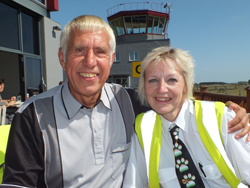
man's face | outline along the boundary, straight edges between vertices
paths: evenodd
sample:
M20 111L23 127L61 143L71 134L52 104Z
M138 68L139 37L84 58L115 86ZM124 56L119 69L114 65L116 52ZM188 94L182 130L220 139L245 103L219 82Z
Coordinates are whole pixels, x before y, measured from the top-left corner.
M3 83L1 84L0 85L0 93L3 92L5 84Z
M88 104L85 104L87 99L93 98L97 99L99 97L101 90L107 79L109 75L111 66L110 63L114 61L115 54L111 55L109 41L109 37L106 31L107 30L103 30L95 32L90 32L82 31L75 29L71 31L69 40L67 48L66 59L65 61L63 55L60 48L58 53L60 62L62 67L66 72L69 82L69 87L70 91L74 98L84 105L88 106Z

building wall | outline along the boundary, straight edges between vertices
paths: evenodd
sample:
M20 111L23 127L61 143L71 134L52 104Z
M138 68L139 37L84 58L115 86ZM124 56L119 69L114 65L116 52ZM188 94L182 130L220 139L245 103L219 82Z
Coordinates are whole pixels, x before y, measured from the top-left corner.
M57 85L58 85L59 81L63 81L63 70L58 59L57 53L59 48L60 38L61 31L53 30L53 27L57 26L61 28L60 24L44 16L41 22L42 27L41 27L43 35L42 38L45 39L40 41L43 41L42 45L44 49L43 51L44 61L45 80L47 87L47 89L49 89Z
M164 46L171 46L170 44L170 40L168 39L162 39L160 40L152 40L136 41L118 42L117 45L116 50L120 55L120 61L118 62L114 62L111 68L110 77L111 77L111 81L114 82L114 77L124 76L129 77L130 81L127 86L134 88L137 88L139 82L139 78L137 77L133 77L132 63L135 61L129 61L129 52L132 52L137 51L139 56L137 61L142 61L149 52L153 49L157 47Z

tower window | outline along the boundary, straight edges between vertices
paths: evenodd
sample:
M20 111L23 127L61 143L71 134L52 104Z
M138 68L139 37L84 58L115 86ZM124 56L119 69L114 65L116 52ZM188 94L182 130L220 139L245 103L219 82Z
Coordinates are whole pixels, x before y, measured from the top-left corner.
M138 60L138 52L134 51L135 52L129 52L129 61L134 61Z

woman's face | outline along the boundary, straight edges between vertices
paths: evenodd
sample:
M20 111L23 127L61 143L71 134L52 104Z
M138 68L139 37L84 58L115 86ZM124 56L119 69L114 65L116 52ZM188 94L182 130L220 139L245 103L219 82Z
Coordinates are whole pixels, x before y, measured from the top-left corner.
M0 85L0 93L3 92L5 84L3 83L1 84Z
M145 74L145 93L149 104L156 112L160 114L166 119L171 122L175 120L181 108L186 96L187 89L184 77L182 74L180 69L174 61L175 60L168 60L176 64L175 69L173 69L166 63L162 61L155 65L154 62L151 62L146 69Z

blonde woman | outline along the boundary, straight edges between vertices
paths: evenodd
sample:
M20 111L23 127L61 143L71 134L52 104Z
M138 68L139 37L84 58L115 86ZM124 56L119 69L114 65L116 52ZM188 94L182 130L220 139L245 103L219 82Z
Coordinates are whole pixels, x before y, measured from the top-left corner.
M234 137L237 132L232 134L228 134L228 122L235 117L235 113L222 103L203 101L194 101L192 96L194 77L194 65L193 60L189 53L180 49L173 49L166 47L159 47L150 52L141 64L141 74L139 86L139 95L142 105L149 104L153 110L137 116L135 125L136 133L133 137L132 142L131 154L125 178L124 187L135 187L137 188L150 186L154 188L161 187L167 188L188 187L224 187L243 187L250 184L250 144L246 141L246 137L236 140ZM189 152L189 156L185 155Z

